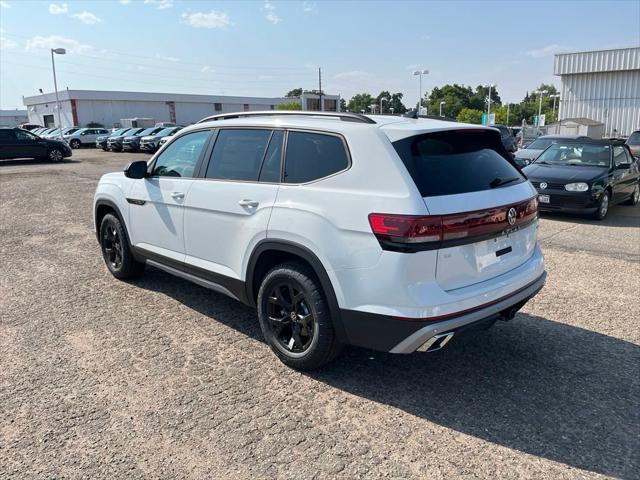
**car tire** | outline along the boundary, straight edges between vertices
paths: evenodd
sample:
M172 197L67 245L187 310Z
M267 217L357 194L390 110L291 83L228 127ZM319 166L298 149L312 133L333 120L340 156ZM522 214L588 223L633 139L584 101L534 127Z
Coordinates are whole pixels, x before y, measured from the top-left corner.
M640 200L640 183L637 183L633 192L631 196L627 201L626 204L629 205L633 206L637 205Z
M101 147L103 151L106 151L104 152L108 151L108 148L107 147Z
M597 220L603 220L606 216L608 212L610 205L610 195L609 191L605 191L602 195L598 203L597 211L594 214L594 218Z
M284 364L299 370L311 370L326 364L335 358L341 350L342 345L336 338L327 301L318 280L313 272L302 263L292 262L279 265L270 270L264 278L259 289L257 302L260 325L266 341L276 355Z
M64 157L64 153L58 148L52 148L48 151L47 155L47 159L52 162L55 163L59 163L63 161Z
M131 252L125 228L118 217L110 212L104 216L100 224L100 243L101 249L105 263L108 269L113 276L122 280L136 277L142 274L145 267L145 263L136 261Z
M81 147L81 142L77 139L72 139L70 143L70 147L73 149L77 149Z

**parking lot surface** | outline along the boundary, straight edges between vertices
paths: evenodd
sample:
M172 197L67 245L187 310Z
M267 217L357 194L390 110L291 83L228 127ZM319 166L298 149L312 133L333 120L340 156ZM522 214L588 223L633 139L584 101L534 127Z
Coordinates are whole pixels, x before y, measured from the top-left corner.
M131 283L116 281L105 268L92 228L91 199L99 176L146 154L116 154L82 148L62 165L20 160L0 164L0 478L434 478L640 478L640 448L640 207L614 206L605 222L566 216L543 216L539 232L549 274L546 288L514 318L474 337L456 339L439 352L398 356L349 347L337 361L321 371L302 375L283 366L263 342L255 312L230 299L149 267L142 278Z

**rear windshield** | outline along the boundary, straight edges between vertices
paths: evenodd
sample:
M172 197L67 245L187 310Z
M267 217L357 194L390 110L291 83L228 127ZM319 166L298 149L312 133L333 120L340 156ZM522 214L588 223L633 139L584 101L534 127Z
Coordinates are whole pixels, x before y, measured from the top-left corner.
M504 148L495 142L497 136L490 132L482 131L457 131L453 132L439 132L411 137L392 143L423 197L457 194L485 190L512 185L525 181L524 176L496 150Z

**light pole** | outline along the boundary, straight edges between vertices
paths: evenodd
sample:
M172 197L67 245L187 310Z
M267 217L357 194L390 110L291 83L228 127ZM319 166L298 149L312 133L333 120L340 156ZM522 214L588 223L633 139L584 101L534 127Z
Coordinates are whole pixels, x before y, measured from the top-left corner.
M375 114L375 109L376 105L374 104L373 104L369 105L369 107L370 109L372 114Z
M383 101L387 101L390 100L386 97L382 97L380 100L380 112L381 116L383 112Z
M540 90L538 91L534 91L534 93L539 95L539 109L537 123L537 129L538 133L540 132L541 114L542 101L543 95L548 93L548 91L546 90Z
M489 124L489 119L491 104L491 92L493 87L495 87L495 85L493 84L491 84L487 87L489 87L488 98L487 105L488 103L487 118L487 124Z
M556 98L557 100L560 96L560 94L554 94L549 96L551 97L549 98L553 98L553 108L552 112L554 113L555 116L556 106ZM556 117L556 122L557 120L557 115Z
M440 117L444 116L442 114L442 108L445 103L446 105L446 102L445 101L441 101L439 105L439 115Z
M56 74L55 67L54 54L65 55L67 51L63 48L57 48L55 49L51 49L51 55L54 85L56 101L56 106L59 130L58 131L61 140L63 141L60 108L59 98L58 95Z
M426 75L429 74L429 70L425 69L421 70L417 70L413 72L414 77L415 76L419 76L419 94L418 101L417 116L420 116L421 105L422 99L422 75Z
M393 115L394 113L394 107L390 107L391 114Z

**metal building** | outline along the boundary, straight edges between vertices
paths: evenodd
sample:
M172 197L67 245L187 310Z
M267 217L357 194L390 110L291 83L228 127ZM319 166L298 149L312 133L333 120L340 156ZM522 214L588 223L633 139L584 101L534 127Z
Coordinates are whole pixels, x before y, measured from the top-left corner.
M14 127L20 124L28 122L27 110L15 110L0 110L0 127Z
M559 120L574 118L587 118L604 124L604 137L627 136L640 128L640 47L555 54L554 74L559 75L561 80Z
M137 92L78 90L63 90L58 92L60 104L60 114L62 126L85 126L93 121L107 127L117 125L121 119L140 117L151 118L158 122L171 122L183 125L194 123L209 115L241 111L270 110L277 109L278 105L292 102L299 103L300 99L284 98L248 97ZM29 122L46 126L58 126L55 94L52 92L23 98L23 102L27 109Z

